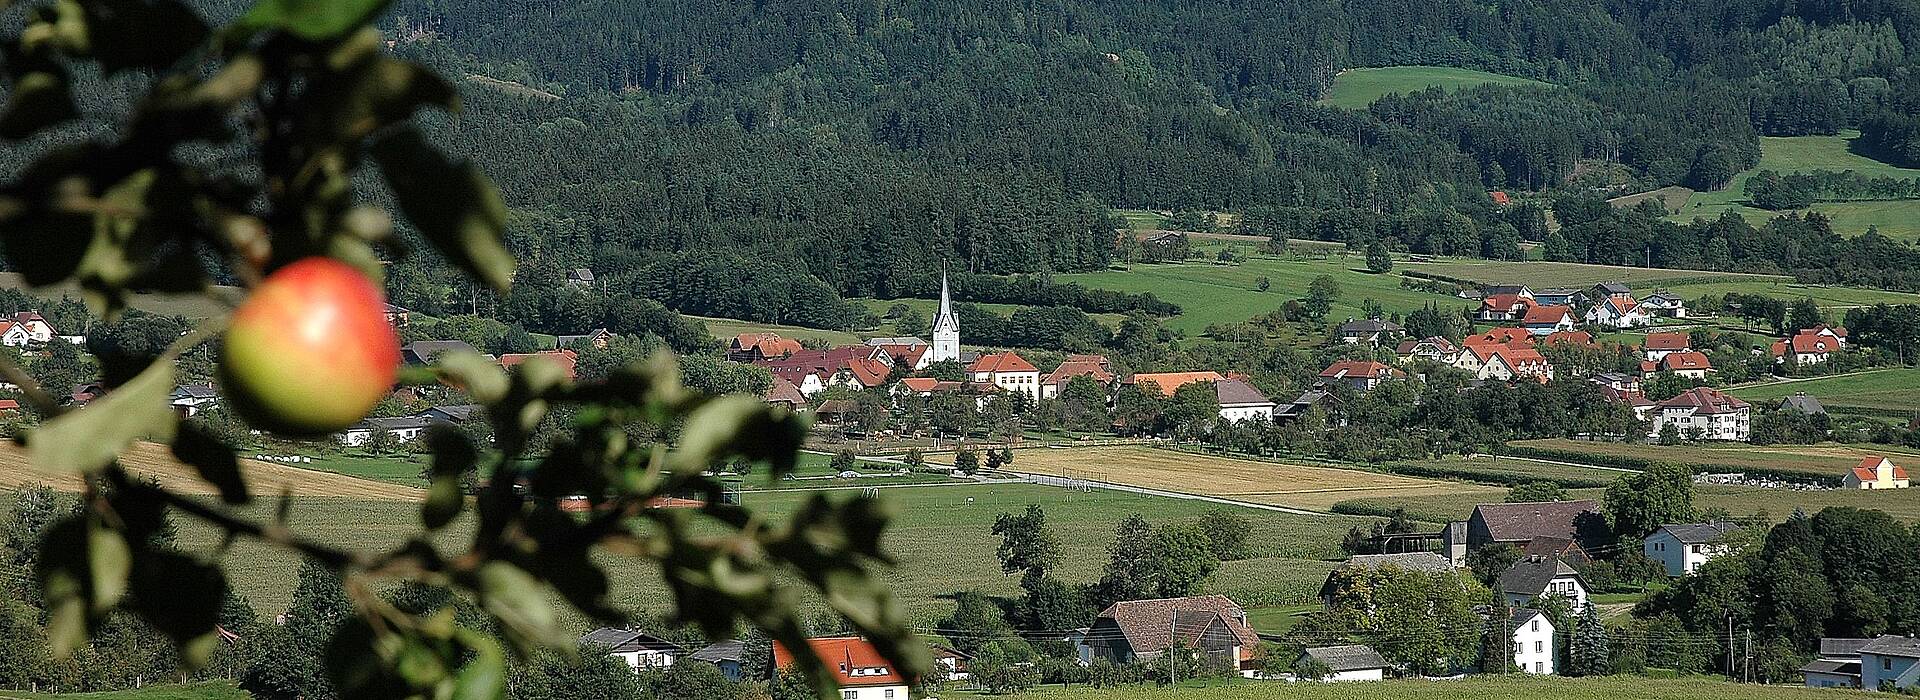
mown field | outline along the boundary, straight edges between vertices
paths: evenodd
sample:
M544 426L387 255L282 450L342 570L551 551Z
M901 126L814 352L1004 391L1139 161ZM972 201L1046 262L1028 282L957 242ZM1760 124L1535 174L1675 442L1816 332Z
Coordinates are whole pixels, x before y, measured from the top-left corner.
M1512 445L1574 452L1601 457L1613 456L1714 467L1778 470L1828 476L1839 476L1868 456L1888 455L1900 461L1903 455L1913 455L1911 451L1896 447L1876 445L1846 445L1838 444L1758 446L1739 443L1714 444L1710 443L1669 446L1647 444L1585 441L1564 439L1514 441Z
M1552 481L1575 484L1610 481L1624 473L1613 470L1504 457L1481 456L1472 458L1452 457L1390 464L1388 470L1422 476L1421 470L1437 470L1426 474L1453 476L1491 483L1509 483L1529 481Z
M968 485L878 489L878 497L895 504L899 516L886 536L886 545L901 564L883 577L917 620L933 622L951 610L944 597L964 589L1011 595L1018 591L1017 580L1001 575L990 528L997 513L1023 510L1028 504L1041 504L1062 544L1063 564L1059 574L1068 581L1095 581L1105 563L1115 525L1134 512L1154 523L1191 522L1215 506L1204 502L1101 491L1087 493L1038 485ZM1350 520L1237 509L1255 523L1250 542L1254 558L1225 563L1207 588L1250 605L1276 605L1309 599L1339 554L1338 543ZM417 530L418 505L410 502L300 496L291 500L290 525L313 539L370 551L395 546ZM235 586L262 612L277 613L287 606L298 565L296 558L276 548L243 539L223 559ZM649 563L609 558L615 599L637 610L660 612L664 593ZM791 513L806 499L821 494L833 499L861 497L864 487L857 485L824 491L765 491L744 493L744 503L776 521ZM219 544L219 533L196 522L179 519L181 545L191 551L211 551ZM465 516L433 539L445 552L460 547L473 522ZM262 520L272 515L274 503L262 502L241 511Z
M1815 491L1716 485L1697 485L1694 502L1697 509L1723 508L1735 516L1762 515L1773 521L1783 520L1798 508L1811 513L1827 507L1840 506L1881 510L1896 518L1907 521L1920 521L1920 489L1869 491L1831 489ZM1365 508L1369 512L1383 513L1393 508L1404 508L1414 519L1431 522L1462 520L1469 516L1474 506L1489 501L1460 495L1430 495L1357 499L1344 502L1343 508ZM1605 488L1569 489L1569 497L1599 500L1604 496Z
M1345 70L1338 74L1328 92L1322 99L1323 103L1349 109L1362 109L1385 95L1396 93L1405 94L1433 87L1453 90L1487 84L1551 87L1551 84L1535 80L1468 69L1434 66L1395 66L1379 68L1356 68Z
M1847 412L1851 410L1881 415L1908 413L1920 410L1920 368L1896 368L1799 381L1767 384L1731 389L1730 394L1752 402L1776 402L1797 392L1804 392L1818 399L1831 412Z
M1109 482L1173 492L1229 498L1234 500L1324 511L1337 502L1348 499L1391 495L1476 494L1497 499L1503 490L1463 482L1411 477L1352 469L1298 465L1206 455L1180 451L1131 446L1064 450L1023 450L1016 453L1015 468L1023 471Z
M1582 287L1605 281L1620 281L1632 286L1637 294L1643 295L1657 289L1671 291L1690 299L1710 294L1721 295L1731 293L1762 294L1784 299L1811 298L1824 308L1837 309L1884 303L1920 303L1920 294L1853 287L1804 285L1784 276L1685 270L1658 269L1566 263L1490 261L1461 259L1427 263L1402 263L1395 270L1423 272L1482 283L1525 284L1534 287Z
M1687 222L1695 218L1715 218L1727 211L1736 212L1756 224L1773 217L1778 213L1749 206L1744 191L1746 180L1759 170L1768 169L1779 172L1838 171L1852 170L1867 176L1903 178L1920 177L1920 169L1901 168L1859 155L1851 150L1850 142L1859 135L1852 131L1830 136L1762 137L1762 158L1754 169L1738 174L1724 190L1695 192L1671 219ZM1818 203L1809 208L1832 218L1834 229L1845 236L1863 233L1871 226L1877 226L1882 234L1904 240L1920 240L1920 201L1895 201Z
M424 496L420 489L271 462L242 458L240 464L250 490L254 495L272 497L286 490L303 495L396 501L410 503ZM121 454L120 463L135 473L151 477L161 485L180 493L211 496L214 490L198 477L194 469L175 460L165 446L141 442ZM10 490L24 485L45 484L66 491L80 491L81 483L77 476L44 472L34 467L25 449L10 442L0 442L0 490Z
M786 337L804 340L815 339L834 345L856 344L862 341L861 337L849 332L760 323L735 319L695 316L688 315L688 318L704 322L709 334L724 341L740 333L774 332Z
M247 700L251 697L231 683L222 681L204 683L151 686L145 688L119 691L61 694L53 694L0 690L0 700L232 700Z
M1356 683L1287 683L1275 681L1244 681L1195 687L1158 688L1154 687L1086 688L1062 689L1050 687L1004 697L1010 700L1267 700L1275 698L1294 700L1455 700L1466 697L1476 700L1629 700L1791 700L1825 698L1869 697L1875 694L1858 691L1733 683L1715 678L1657 679L1633 676L1611 676L1587 678L1540 677L1519 674L1511 676L1480 676L1459 680L1402 680Z
M1366 273L1361 256L1333 256L1325 258L1305 258L1253 255L1239 265L1220 265L1198 260L1174 264L1136 264L1130 269L1055 276L1057 280L1076 282L1086 286L1135 293L1152 293L1163 300L1182 306L1182 314L1166 321L1168 327L1198 335L1209 325L1242 322L1278 309L1287 302L1304 296L1313 279L1323 274L1332 277L1341 287L1329 318L1342 319L1361 316L1363 300L1372 299L1391 312L1406 313L1433 302L1445 308L1464 308L1469 302L1459 298L1400 288L1400 275ZM1267 292L1257 291L1256 280L1266 276L1271 286Z

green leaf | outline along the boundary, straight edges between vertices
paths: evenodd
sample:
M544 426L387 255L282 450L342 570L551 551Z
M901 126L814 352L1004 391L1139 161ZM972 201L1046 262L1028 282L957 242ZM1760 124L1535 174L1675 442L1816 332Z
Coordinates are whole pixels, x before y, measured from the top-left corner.
M47 638L51 652L60 659L85 645L89 632L102 616L116 606L128 591L128 579L132 565L132 553L122 534L108 528L95 517L76 515L62 520L49 527L43 539L36 571L48 613Z
M557 628L555 613L539 581L522 569L503 561L491 561L481 566L477 573L477 589L482 607L502 624L503 631L524 651L543 646L555 646L565 641Z
M487 358L476 353L461 351L442 354L433 359L439 368L441 375L454 383L478 403L490 405L498 402L505 397L509 387L509 381L499 366Z
M5 111L0 113L0 138L22 139L42 129L78 116L67 81L63 76L48 72L32 72L16 81L11 98L6 105Z
M342 37L358 28L366 25L388 5L387 0L262 0L236 22L236 26L245 29L279 29L311 41L331 41Z
M84 3L91 52L107 73L130 69L160 69L174 64L204 42L210 30L194 11L176 0L92 0Z
M791 470L798 450L805 438L805 423L791 412L776 409L752 397L737 394L716 398L696 408L688 417L680 440L674 453L672 465L676 472L696 474L723 459L736 456L770 462L776 474Z
M181 423L171 447L174 456L183 462L194 467L202 479L215 486L224 502L234 505L245 505L250 498L236 457L231 448L192 423Z
M170 404L170 395L174 388L174 369L170 358L162 357L132 379L82 409L65 413L28 434L28 447L34 464L42 469L62 473L87 472L101 468L112 462L121 451L135 441L144 438L171 440L179 419Z
M476 450L467 438L456 429L443 424L433 426L428 430L427 443L433 455L431 466L431 481L427 498L422 505L422 520L428 529L438 530L453 520L464 507L465 497L461 482L462 475L475 468L478 458Z
M132 552L123 536L92 519L88 519L87 546L88 569L91 586L91 608L94 614L101 614L113 608L128 591L128 581L132 568Z
M455 675L452 700L501 700L505 697L506 685L506 662L499 644L492 638L461 628L456 633L456 639L473 652L472 659Z
M501 241L507 214L506 206L492 183L472 163L451 161L424 141L417 131L407 128L379 140L371 148L404 214L442 254L473 276L502 292L510 286L516 262Z
M157 629L173 640L180 649L183 663L189 669L203 667L218 643L218 621L228 586L220 570L178 553L169 551L150 551L137 558L132 578L131 607Z

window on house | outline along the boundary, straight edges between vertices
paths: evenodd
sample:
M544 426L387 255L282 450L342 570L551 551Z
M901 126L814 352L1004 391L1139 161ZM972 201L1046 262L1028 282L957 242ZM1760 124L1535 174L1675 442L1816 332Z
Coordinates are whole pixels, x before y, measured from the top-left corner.
M1539 640L1535 640L1535 652L1538 653L1543 652L1543 641Z
M1540 620L1536 619L1531 622L1531 630L1536 632L1539 631L1539 621Z
M1884 656L1881 660L1881 665L1883 670L1891 670L1891 659Z
M1513 652L1516 657L1524 653L1524 646L1522 642L1515 641L1514 644L1514 650Z
M841 696L843 700L857 700L858 696L858 690L843 690Z
M1535 673L1544 673L1544 663L1536 660L1534 668Z
M890 699L895 697L895 689L888 688L884 692L884 697Z

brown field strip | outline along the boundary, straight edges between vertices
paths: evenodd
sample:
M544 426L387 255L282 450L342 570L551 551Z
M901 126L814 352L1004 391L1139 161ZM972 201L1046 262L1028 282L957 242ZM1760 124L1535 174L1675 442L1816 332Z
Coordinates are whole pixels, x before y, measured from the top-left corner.
M1022 450L1016 454L1013 468L1019 471L1100 481L1181 493L1220 497L1250 502L1325 510L1337 502L1356 498L1434 495L1479 495L1496 501L1505 493L1502 489L1471 484L1339 468L1298 465L1208 455L1132 446L1099 448Z
M285 491L302 496L413 501L424 497L420 489L250 459L241 459L240 464L250 492L260 496L276 496ZM135 473L153 478L162 486L177 493L212 496L214 489L200 478L194 468L175 460L165 446L141 441L121 454L121 464ZM13 489L28 485L45 484L61 490L78 491L82 481L74 475L50 473L33 468L26 448L7 442L0 445L0 489Z

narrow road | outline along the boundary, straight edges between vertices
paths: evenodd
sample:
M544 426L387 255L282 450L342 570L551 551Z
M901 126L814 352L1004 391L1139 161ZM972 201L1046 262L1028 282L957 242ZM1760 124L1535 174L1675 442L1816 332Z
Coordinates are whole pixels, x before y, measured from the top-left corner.
M1249 502L1213 496L1193 494L1122 484L1083 479L1078 479L1007 470L1001 471L1021 477L1030 483L1067 488L1085 487L1170 498L1199 501L1297 515L1334 519L1377 519L1372 517L1325 512L1272 504Z

